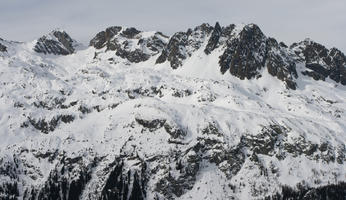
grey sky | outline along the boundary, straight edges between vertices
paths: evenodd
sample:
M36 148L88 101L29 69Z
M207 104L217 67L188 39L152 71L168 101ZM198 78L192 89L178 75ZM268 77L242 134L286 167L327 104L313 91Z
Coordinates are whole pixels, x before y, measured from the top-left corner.
M213 24L218 21L223 25L243 23L257 23L266 35L274 37L289 44L308 37L329 47L335 46L346 53L346 0L240 0L129 0L125 1L113 0L0 0L0 37L5 39L23 41L27 41L35 39L57 27L65 29L71 36L79 41L86 43L98 32L109 26L116 25L132 26L142 30L158 30L169 35L175 32L185 30L205 22Z

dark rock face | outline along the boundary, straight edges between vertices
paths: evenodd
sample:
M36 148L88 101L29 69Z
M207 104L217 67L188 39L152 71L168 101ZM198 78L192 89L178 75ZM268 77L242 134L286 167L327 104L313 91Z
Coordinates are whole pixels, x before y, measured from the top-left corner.
M0 47L0 52L6 52L7 51L7 47L4 45L0 43ZM2 41L1 37L0 39L0 42Z
M190 29L185 32L179 32L174 34L170 39L168 44L156 61L157 64L163 63L166 61L170 62L171 68L176 69L183 65L183 60L191 56L192 52L193 52L199 49L207 36L212 32L213 28L208 24L203 24L198 26L193 30Z
M291 56L286 46L282 43L279 44L275 39L266 37L262 32L257 25L251 24L244 27L242 31L239 33L239 37L231 38L232 26L225 30L225 35L229 35L230 39L227 41L227 45L225 50L219 61L221 74L229 70L231 74L241 79L248 79L261 77L259 70L264 67L267 67L268 72L272 75L285 82L286 86L291 89L296 89L296 84L294 79L298 77L296 70L295 60Z
M164 119L155 119L150 121L150 120L143 119L137 118L135 119L137 123L138 123L144 127L149 129L150 131L154 131L160 128L165 124L166 120Z
M51 171L47 181L45 182L43 187L38 189L28 190L24 193L25 198L34 199L36 198L40 200L47 199L57 200L62 199L70 200L79 199L83 191L85 186L91 177L91 169L95 166L92 164L85 167L82 163L82 159L80 156L72 159L63 157L59 164L55 169ZM70 179L73 177L72 182Z
M208 43L204 51L207 55L211 53L217 46L222 33L222 29L218 22L216 23L210 38L209 39Z
M33 50L39 53L49 54L60 55L66 55L74 53L75 50L73 45L74 41L66 32L62 31L54 31L49 34L49 35L39 38Z
M223 54L220 57L219 63L221 68L220 69L223 74L228 70L229 70L231 74L241 79L250 79L259 75L259 73L257 70L261 69L265 65L266 51L266 38L262 32L257 25L252 24L244 27L244 29L240 32L239 37L231 40L227 45L227 47Z
M303 75L309 76L316 80L324 80L328 77L336 82L341 84L346 85L346 56L342 52L335 48L328 49L322 45L317 43L310 40L305 40L305 41L291 45L290 49L291 48L301 60L305 62L305 65L308 70L302 72Z
M200 168L201 157L191 148L191 153L187 152L185 155L181 155L181 157L175 157L176 161L176 170L179 171L179 176L174 178L169 170L162 179L156 184L155 191L156 191L164 195L168 199L174 199L174 195L178 197L182 196L185 192L192 189L194 184L196 180L196 176Z
M37 120L30 117L28 118L28 122L26 122L21 126L25 127L29 125L27 124L30 123L35 129L39 130L43 133L47 134L50 132L54 131L57 126L58 126L60 122L67 123L71 123L76 118L72 115L59 115L57 116L52 118L51 120L47 121L44 119L39 119Z
M329 53L330 58L331 56L332 63L329 77L333 80L337 82L339 82L344 85L346 85L346 56L339 50L335 48L332 48Z
M89 46L93 46L97 49L100 49L109 44L110 40L122 30L122 27L116 26L112 27L107 28L105 31L103 31L99 32L90 42Z
M141 50L137 49L131 52L126 51L121 49L118 49L118 52L117 50L116 55L122 58L126 58L128 61L136 63L142 62L148 60L150 57L150 55L143 53Z
M168 37L159 32L157 32L150 36L146 37L141 34L142 32L134 28L124 28L117 26L113 26L115 27L110 27L103 31L99 33L90 41L90 45L97 49L101 49L106 47L106 51L115 51L115 55L121 58L126 59L130 62L137 63L142 62L147 60L151 57L161 52L166 45L165 39Z
M235 26L234 24L230 24L230 25L225 27L221 27L218 22L217 22L214 27L211 35L204 51L207 55L209 54L217 48L230 42L231 38L234 36L233 33Z
M188 57L185 53L186 50L185 47L188 43L188 37L187 33L183 32L178 32L173 35L168 44L156 61L156 64L164 63L165 61L169 61L173 69L176 69L182 65L182 60L186 59Z
M139 117L136 117L135 120L137 123L144 127L144 129L148 130L151 132L153 132L163 127L166 132L174 139L179 139L177 138L183 139L186 134L188 134L175 124L171 123L170 123L165 119L155 119L151 120L143 119Z
M32 151L27 149L22 149L15 155L13 155L13 159L4 160L1 157L0 164L0 176L7 181L0 182L0 199L13 200L21 199L30 200L70 200L81 199L83 192L85 192L87 185L91 180L93 171L99 165L103 158L95 157L88 158L83 156L70 157L62 150L58 150L52 155L42 155L36 150ZM144 161L126 154L125 158L115 157L114 161L104 166L99 173L102 173L102 184L94 191L88 192L88 199L97 199L101 200L112 199L120 199L137 200L146 199L147 172L147 167ZM50 170L48 177L41 184L34 186L32 185L23 187L24 183L19 181L19 176L26 176L34 181L44 176L32 163L28 163L22 158L27 156L33 156L42 161L49 161L48 164L53 164L54 167ZM136 169L132 169L124 165L125 159L137 160ZM92 153L89 150L85 153ZM19 192L21 188L22 192ZM23 196L20 198L20 194Z
M12 182L14 183L5 183L1 185L0 186L0 198L4 200L17 200L19 197L19 191L18 186L16 182Z
M233 24L231 24L225 27L222 27L222 32L221 36L220 41L219 40L220 45L225 43L229 42L229 41L233 35L235 27L235 25Z
M114 167L110 173L102 190L100 200L117 199L141 200L146 199L146 193L145 186L147 181L145 177L145 173L146 167L145 163L140 164L142 167L141 171L132 171L124 168L124 162L117 158L114 164ZM132 182L131 184L131 180L133 180Z
M290 56L286 50L286 46L278 44L276 40L272 38L268 38L267 43L267 56L266 65L268 72L272 75L285 82L287 87L291 89L296 89L296 84L293 79L298 77L296 70L296 65L294 61Z
M124 30L121 34L123 36L127 38L132 39L138 34L141 32L142 31L140 31L135 28L131 27L132 28L128 28Z
M13 181L4 182L0 182L0 199L9 200L14 200L18 199L19 195L19 190L18 185L16 181L14 181L18 179L18 171L19 171L16 166L18 166L19 161L16 159L11 160L7 160L1 157L0 162L0 175L3 176L8 177L8 178Z

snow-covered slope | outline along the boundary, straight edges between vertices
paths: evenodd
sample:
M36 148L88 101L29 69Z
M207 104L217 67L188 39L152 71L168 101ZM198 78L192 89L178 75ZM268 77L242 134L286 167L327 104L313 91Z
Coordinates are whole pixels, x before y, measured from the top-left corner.
M290 47L264 35L256 24L221 27L218 23L214 27L207 24L168 37L159 32L143 32L133 28L111 27L97 34L91 41L89 48L80 46L63 31L57 30L33 42L23 43L0 40L0 199L229 199L257 199L286 197L313 199L328 197L336 199L345 197L346 164L346 122L346 58L343 53L334 48L330 50L310 40L294 44Z

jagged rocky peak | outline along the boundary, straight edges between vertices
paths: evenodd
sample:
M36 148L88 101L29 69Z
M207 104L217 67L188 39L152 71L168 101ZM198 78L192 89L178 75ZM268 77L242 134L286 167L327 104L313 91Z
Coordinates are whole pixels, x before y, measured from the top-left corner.
M224 32L223 34L225 38L228 34L228 38L226 41L226 47L223 53L219 58L220 71L224 74L228 71L233 75L241 79L261 78L260 70L265 66L270 74L285 82L286 86L291 89L296 89L296 84L294 79L298 77L296 70L296 64L286 45L282 42L278 43L275 39L266 37L259 27L253 23L245 26L239 31L234 31L236 27L234 26L229 26Z
M207 55L211 53L217 46L219 42L219 40L223 32L222 28L218 22L217 21L214 27L213 31L210 38L209 37L208 43L204 51Z
M122 27L118 26L113 26L108 28L104 31L99 32L90 42L89 45L95 47L96 49L100 49L106 46L109 41L122 30Z
M163 63L168 61L173 69L177 69L179 67L183 65L184 60L192 55L192 53L199 49L207 38L213 31L213 27L206 23L201 24L203 25L198 26L193 29L189 29L185 32L178 32L173 35L170 39L166 47L156 61L157 64Z
M258 26L254 24L250 24L243 26L236 26L233 24L222 28L218 22L213 27L208 24L203 24L193 29L189 29L185 32L180 32L176 33L171 37L167 46L158 58L156 63L163 63L168 61L173 69L181 67L186 59L203 46L205 55L209 55L216 49L220 47L222 54L219 58L220 71L223 74L228 71L233 75L241 79L248 79L261 77L260 69L267 67L269 73L272 75L285 82L286 86L292 89L296 89L296 84L294 80L297 76L296 67L295 63L289 52L289 50L284 43L278 43L275 39L266 37Z
M297 85L294 80L294 79L298 78L298 74L297 74L295 61L292 57L292 56L287 49L287 46L283 43L282 42L278 43L274 38L269 38L267 39L267 43L266 66L268 71L271 75L276 77L280 80L284 81L287 87L291 89L296 89Z
M49 34L45 35L38 39L33 50L39 53L49 54L60 55L67 55L71 54L75 52L75 48L77 44L77 42L70 37L65 31L60 29L56 29L49 33Z
M95 36L90 42L90 46L94 47L98 50L105 48L105 51L115 51L115 55L134 63L142 62L147 60L151 57L161 52L167 43L168 37L160 32L146 32L140 31L133 27L129 28L122 27L118 26L108 27L105 31L102 31Z
M205 49L204 51L207 55L209 54L217 48L226 44L230 39L231 38L237 34L234 30L236 26L233 24L231 24L225 27L221 27L219 23L217 21L212 32Z
M1 43L1 42L4 40L0 38L0 52L6 52L7 51L7 47Z
M253 24L249 24L244 27L241 31L237 37L233 37L230 41L227 42L227 46L224 52L220 57L219 61L221 73L224 73L229 70L231 74L240 78L241 79L250 79L260 75L258 71L260 69L264 66L265 62L266 54L266 37L257 25Z
M302 72L304 75L309 76L316 80L324 80L328 77L336 82L341 84L346 85L346 56L339 50L335 48L328 49L324 46L309 39L305 39L304 41L297 43L292 44L290 47L298 57L299 59L305 63L306 70Z
M344 73L345 55L335 48L329 49L309 40L288 47L283 43L264 35L257 25L238 26L232 25L224 27L217 23L213 26L206 24L175 34L169 38L158 32L143 32L134 28L110 27L99 33L90 43L90 48L73 54L73 59L69 56L50 56L48 60L44 54L33 53L28 44L3 40L0 43L8 48L6 53L0 52L0 108L1 112L0 137L6 139L0 141L0 199L41 200L45 199L58 200L154 199L159 200L188 199L342 199L346 196L345 184L346 148L345 140L346 98L345 87L316 81L299 73L321 73L313 64L319 65L329 73L328 77L337 77L335 69L339 69L339 78ZM306 86L294 91L275 86L275 77L292 89L296 88L297 79ZM64 45L53 32L41 40L57 42L57 46ZM106 61L110 57L129 65L110 66ZM165 65L151 66L158 56ZM262 75L261 81L240 81L235 79L253 79ZM204 67L209 69L195 75L193 70ZM166 69L180 67L193 69L173 71ZM150 61L140 64L134 64L150 57ZM90 62L90 53L95 53L96 58ZM219 66L228 76L222 77Z

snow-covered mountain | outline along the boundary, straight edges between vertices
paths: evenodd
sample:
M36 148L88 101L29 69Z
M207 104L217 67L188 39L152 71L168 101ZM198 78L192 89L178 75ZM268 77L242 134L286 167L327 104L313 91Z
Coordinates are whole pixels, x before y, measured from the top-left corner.
M266 36L256 24L220 26L217 22L215 26L204 24L168 37L160 32L144 32L136 29L117 26L110 27L95 36L87 47L73 40L65 31L58 29L34 41L22 43L0 39L0 199L48 200L101 199L156 199L342 199L346 199L346 56L336 48L329 49L309 39L288 46Z

